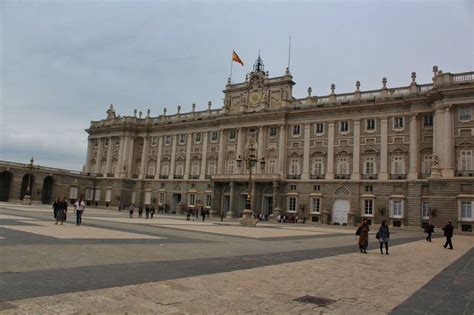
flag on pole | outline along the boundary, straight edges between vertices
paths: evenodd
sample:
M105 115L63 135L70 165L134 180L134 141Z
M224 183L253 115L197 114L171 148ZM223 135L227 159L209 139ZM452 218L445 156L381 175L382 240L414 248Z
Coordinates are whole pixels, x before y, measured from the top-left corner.
M235 51L233 51L232 56L232 60L236 62L242 64L240 65L244 66L244 64L242 60L240 58Z

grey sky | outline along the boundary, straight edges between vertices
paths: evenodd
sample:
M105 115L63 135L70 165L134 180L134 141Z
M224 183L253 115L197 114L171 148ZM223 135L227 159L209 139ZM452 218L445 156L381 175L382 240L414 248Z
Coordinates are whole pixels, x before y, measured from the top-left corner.
M309 85L315 95L327 95L331 83L336 83L336 94L355 90L355 80L361 80L361 90L380 89L382 77L387 77L389 87L409 85L411 71L416 71L418 83L431 83L431 67L436 64L445 72L474 71L474 17L472 1L406 1L398 2L376 1L171 1L0 1L0 159L25 162L33 155L39 164L80 170L85 160L87 141L86 129L90 121L104 118L107 107L113 102L119 115L131 115L135 108L144 112L150 107L152 116L160 115L166 106L169 114L175 113L178 104L187 112L195 102L198 109L204 109L210 99L214 108L222 106L222 91L229 75L231 50L235 49L245 63L244 67L234 63L233 82L242 81L256 59L259 48L266 68L272 76L284 74L288 54L288 34L292 35L291 71L295 81L294 96L303 98Z

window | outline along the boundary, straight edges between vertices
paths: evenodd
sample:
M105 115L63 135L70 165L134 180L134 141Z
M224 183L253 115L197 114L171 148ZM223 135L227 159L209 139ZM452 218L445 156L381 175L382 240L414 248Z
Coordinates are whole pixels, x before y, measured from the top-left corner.
M195 183L191 183L191 188L194 189L196 188L196 184Z
M393 128L397 130L400 130L404 128L404 118L402 117L394 117L394 123Z
M199 175L199 161L197 160L193 160L192 162L191 171L191 175L195 176Z
M421 166L421 170L422 174L427 175L429 175L431 172L431 154L427 154L423 155L423 158Z
M163 189L167 186L166 185L165 183L161 183L160 187Z
M166 136L165 137L165 145L170 145L171 143L171 137L172 136L168 135Z
M459 161L459 170L464 171L469 171L474 170L472 150L460 150Z
M290 162L289 175L299 175L299 159L297 158L293 158L289 160L291 161Z
M290 190L292 191L296 191L296 185L290 185Z
M311 198L311 212L314 213L320 213L321 199L319 198Z
M404 160L404 156L392 156L392 170L391 174L396 175L404 175L405 173L405 167Z
M216 162L213 160L212 160L208 162L208 170L207 174L210 175L214 175L216 172Z
M70 193L69 198L72 199L77 199L78 191L78 187L74 186L71 186L70 189Z
M230 160L229 162L228 160L227 169L227 174L233 174L234 172L235 161L234 160Z
M165 194L164 192L160 192L159 195L159 203L161 204L165 204Z
M270 137L275 137L277 134L277 128L275 127L271 127L270 130Z
M115 142L115 146L118 147L120 145L120 141L117 139Z
M155 175L155 167L154 165L150 165L148 168L148 170L147 175L151 176Z
M320 135L324 134L324 123L316 123L315 126L315 133L316 135Z
M299 136L300 134L300 125L293 125L292 128L292 135L295 136Z
M341 121L340 124L340 133L347 133L349 130L349 122L347 121Z
M390 208L391 217L398 218L402 218L403 216L403 210L404 202L401 200L393 200L389 203L391 203L391 210Z
M371 199L365 199L364 202L364 215L368 216L372 216L373 214L373 200Z
M212 207L212 195L206 195L206 207Z
M231 140L231 141L236 139L236 131L234 130L230 130L229 133L229 140Z
M212 184L208 184L207 187L207 189L212 189Z
M179 144L185 144L186 140L186 135L184 134L180 134L179 137Z
M313 159L313 175L323 175L324 173L324 158L320 157Z
M203 133L195 133L195 143L199 143L201 142L202 134Z
M275 174L276 166L276 159L269 159L267 163L267 173L270 174Z
M107 148L109 144L109 140L107 139L106 138L104 145L105 148Z
M218 133L217 131L213 131L211 134L211 141L212 141L214 142L218 140Z
M314 191L320 191L320 185L314 185L313 188Z
M459 107L458 111L459 115L459 120L462 121L470 121L471 119L471 107L467 106L461 106L463 107Z
M424 116L424 127L432 127L433 125L433 116L431 115L426 115L428 116Z
M368 192L372 193L373 191L373 186L369 185L366 185L365 188L365 192Z
M94 147L98 147L99 142L97 141L94 142Z
M95 191L94 201L100 201L101 194L101 190L100 188L96 188Z
M349 161L348 157L344 157L338 157L337 160L337 174L344 175L350 174L349 173Z
M374 131L376 129L375 124L375 119L367 119L366 122L366 131Z
M152 145L151 143L152 147L158 146L157 145L158 141L157 137L153 137L152 140Z
M176 164L175 171L175 175L180 176L182 176L184 173L184 165L183 161L178 161Z
M90 201L92 200L93 194L93 188L88 188L87 187L86 192L85 200Z
M161 174L164 176L168 176L169 174L169 165L166 161L165 163L163 163L161 171Z
M364 167L364 174L371 175L375 174L376 173L375 171L376 159L374 156L370 156L365 158Z
M426 220L429 219L430 211L430 206L428 201L422 201L422 219Z
M189 194L188 199L188 205L190 206L194 206L195 204L195 194Z
M296 212L297 206L297 197L288 197L288 212Z
M473 219L472 212L472 202L463 201L462 203L461 201L461 219L466 220L471 220Z

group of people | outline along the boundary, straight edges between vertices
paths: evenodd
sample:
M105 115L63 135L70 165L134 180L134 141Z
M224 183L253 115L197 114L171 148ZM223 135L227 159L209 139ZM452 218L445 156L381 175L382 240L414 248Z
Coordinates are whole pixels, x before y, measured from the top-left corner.
M58 225L58 222L61 226L66 221L67 217L68 202L66 200L64 196L56 198L52 206L54 219L56 220L55 224ZM76 225L78 226L82 224L82 216L85 209L85 204L81 196L79 199L74 202L74 212L76 215Z
M364 218L356 231L356 235L359 236L358 241L359 249L361 253L367 254L370 226L367 219ZM376 239L378 240L380 248L380 252L383 256L383 249L385 246L385 254L389 255L388 249L389 247L390 231L385 219L383 220L376 235ZM449 220L448 223L442 228L446 241L443 247L446 248L453 249L452 240L454 228ZM427 235L426 241L431 242L431 237L434 232L434 226L430 221L424 230Z
M154 215L156 211L154 205L148 206L150 205L142 206L144 205L140 205L138 208L138 218L143 218L143 212L145 212L145 218L148 219L153 219ZM133 218L133 216L135 209L135 207L132 203L129 208L130 219L131 218Z
M194 207L196 208L188 208L186 212L188 222L189 221L191 217L194 222L196 218L198 220L199 212L198 208ZM202 219L202 220L204 223L206 216L209 217L209 210L202 207L201 208L200 212ZM222 220L224 218L221 218L221 222Z

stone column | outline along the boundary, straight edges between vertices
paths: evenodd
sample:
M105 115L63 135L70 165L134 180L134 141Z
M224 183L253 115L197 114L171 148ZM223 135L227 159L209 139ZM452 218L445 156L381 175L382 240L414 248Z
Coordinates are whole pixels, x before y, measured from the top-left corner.
M93 144L91 139L89 137L88 142L87 153L86 162L86 166L84 171L87 173L90 173L91 171L91 161L93 148Z
M117 166L116 170L116 174L114 174L115 177L119 177L120 176L122 172L123 158L125 142L125 137L121 135L120 140L119 150Z
M326 180L330 180L334 179L334 133L335 123L333 122L329 122L328 125L328 134L327 155L327 171L325 177Z
M443 144L444 138L443 134L444 132L444 109L438 108L435 112L433 130L433 152L438 156L441 169L444 168L444 142Z
M141 167L139 171L140 172L139 177L141 179L142 179L146 178L147 172L148 151L149 141L149 137L145 135L144 140L143 149L142 153L141 162Z
M280 128L279 141L279 145L278 149L279 157L278 162L279 160L279 171L281 179L285 179L287 171L286 168L287 151L286 148L287 143L286 134L286 126L281 124Z
M107 175L108 173L112 173L112 156L113 148L115 144L114 145L113 137L109 137L109 144L107 154L107 158L106 171Z
M172 136L172 149L171 154L170 171L169 169L170 174L169 179L173 179L174 177L175 158L176 156L176 146L177 136L176 134Z
M225 151L224 144L224 129L220 130L219 139L219 146L218 150L219 150L218 158L217 173L219 174L223 174L224 172L224 155Z
M353 150L353 159L352 172L351 179L354 180L360 180L360 119L357 119L353 121L354 127Z
M454 151L453 144L453 132L452 117L450 107L446 107L444 114L444 134L442 138L444 145L444 160L442 172L442 177L454 177L453 156Z
M237 146L237 156L239 156L242 158L244 157L244 153L243 136L243 129L241 128L238 129Z
M192 133L188 133L187 136L186 158L185 162L185 166L184 179L189 179L190 169L191 151L192 137Z
M226 214L226 218L231 218L235 216L234 211L233 213L234 195L235 191L234 190L234 186L235 186L234 182L230 182L229 184L230 188L229 205L228 211Z
M258 138L257 157L258 160L263 159L265 154L264 147L265 149L264 138L264 128L260 126L259 131ZM257 162L256 169L256 174L261 174L265 172L261 169L261 167Z
M309 163L310 155L310 129L311 125L309 124L305 124L304 127L304 143L303 164L303 168L302 179L304 180L308 180L310 176L309 167L310 161Z
M155 178L155 179L159 179L160 178L161 170L162 149L163 138L164 137L160 136L158 138L158 148L156 165Z
M127 154L126 161L127 166L126 173L128 178L131 178L133 162L134 160L134 142L135 138L133 137L129 137L128 145L127 150Z
M96 162L96 173L102 173L101 167L102 165L102 159L103 149L102 147L103 143L102 138L99 138L98 141L98 150Z
M411 119L410 128L410 143L409 147L410 161L409 159L410 164L408 178L409 180L413 180L418 179L419 165L419 131L418 122L416 114L414 114Z
M201 160L200 179L205 179L206 171L207 158L208 142L208 132L204 132L203 135L202 157Z
M388 162L388 118L382 118L381 121L381 144L380 165L380 170L379 179L382 180L387 180L388 178L387 166Z

